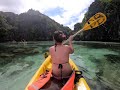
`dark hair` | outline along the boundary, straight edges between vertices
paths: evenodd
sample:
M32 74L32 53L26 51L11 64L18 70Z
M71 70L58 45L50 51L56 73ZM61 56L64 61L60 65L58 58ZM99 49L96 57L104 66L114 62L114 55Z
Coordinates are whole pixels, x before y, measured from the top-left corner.
M62 34L65 34L61 31L55 31L53 36L56 42L58 42L62 43L63 39L64 41L65 39L66 38L62 37Z

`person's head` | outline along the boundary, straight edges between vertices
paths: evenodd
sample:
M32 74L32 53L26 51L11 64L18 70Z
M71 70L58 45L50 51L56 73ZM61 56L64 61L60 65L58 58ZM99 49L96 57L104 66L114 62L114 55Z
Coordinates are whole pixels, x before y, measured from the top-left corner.
M55 42L62 43L64 39L65 40L66 39L66 35L61 31L55 31L53 37L55 41Z

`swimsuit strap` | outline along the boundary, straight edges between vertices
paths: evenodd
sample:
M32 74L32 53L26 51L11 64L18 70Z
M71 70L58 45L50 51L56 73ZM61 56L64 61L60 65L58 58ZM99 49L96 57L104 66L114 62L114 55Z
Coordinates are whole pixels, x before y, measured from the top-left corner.
M70 62L63 62L65 63L59 63L61 64L65 64ZM57 63L52 63L58 65L60 64Z
M55 43L55 53L56 51L57 43Z
M62 71L63 65L61 64L59 64L58 69L62 70L61 71L61 80L62 78Z
M56 64L58 65L58 69L62 70L61 71L61 80L63 78L62 75L62 71L63 65L61 64L65 64L69 62L65 62L66 63L64 63L59 64L55 63L52 64Z
M66 63L60 63L60 64L56 63L52 63L58 65L58 69L62 69L63 67L63 65L62 64L65 64L69 62L64 62Z
M62 69L63 67L62 63L61 65L60 63L58 66L58 69Z

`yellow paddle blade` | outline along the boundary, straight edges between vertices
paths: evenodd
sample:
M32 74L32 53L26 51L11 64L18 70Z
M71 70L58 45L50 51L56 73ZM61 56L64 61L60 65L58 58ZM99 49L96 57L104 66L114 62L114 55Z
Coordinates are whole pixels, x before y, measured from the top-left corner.
M83 28L83 30L87 30L95 28L99 26L105 22L106 22L106 17L103 13L99 12L100 13L97 13L89 19L86 23Z

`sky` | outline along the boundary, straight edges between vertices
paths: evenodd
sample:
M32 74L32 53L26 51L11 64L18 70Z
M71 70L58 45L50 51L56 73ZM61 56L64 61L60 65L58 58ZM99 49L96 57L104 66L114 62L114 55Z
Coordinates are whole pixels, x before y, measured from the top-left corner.
M94 3L94 0L0 0L0 11L11 12L15 12L13 13L19 14L25 12L26 12L30 9L37 10L43 14L44 14L53 19L57 22L65 26L67 26L73 30L74 29L74 25L77 23L83 22L82 21L83 17L84 19L84 14L87 12L88 8L93 1Z

